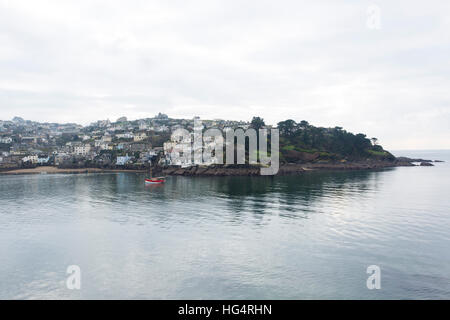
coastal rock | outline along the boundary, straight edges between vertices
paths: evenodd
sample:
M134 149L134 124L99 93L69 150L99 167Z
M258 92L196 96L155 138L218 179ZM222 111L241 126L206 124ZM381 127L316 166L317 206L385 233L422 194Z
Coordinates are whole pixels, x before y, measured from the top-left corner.
M434 166L432 163L428 162L422 162L421 161L420 166Z
M302 165L294 164L285 164L287 165L282 165L279 169L277 175L297 175L302 173L306 171Z
M214 165L206 167L202 166L194 166L185 168L175 167L166 167L161 170L162 174L167 175L194 176L253 176L260 175L260 167L258 166L239 165L227 166Z
M398 159L395 163L395 166L414 166L414 164L410 162L406 161L398 161Z
M402 162L433 162L432 160L417 158L400 157L397 157L396 160Z

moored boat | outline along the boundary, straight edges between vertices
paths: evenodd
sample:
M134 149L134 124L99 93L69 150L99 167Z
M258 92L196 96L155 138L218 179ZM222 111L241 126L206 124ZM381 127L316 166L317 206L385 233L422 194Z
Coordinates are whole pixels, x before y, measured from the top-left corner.
M145 181L146 184L161 184L165 182L165 177L152 177L152 169L150 165L150 167L149 174L150 178L146 178Z
M165 182L165 177L153 177L155 178L151 178L145 179L145 183L148 184L160 184Z

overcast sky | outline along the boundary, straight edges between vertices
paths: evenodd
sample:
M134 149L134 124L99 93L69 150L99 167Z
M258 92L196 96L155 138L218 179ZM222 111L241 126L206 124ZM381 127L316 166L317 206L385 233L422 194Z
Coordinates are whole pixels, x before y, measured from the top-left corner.
M0 0L0 119L8 120L15 116L37 121L76 122L84 125L99 119L115 120L123 115L131 119L151 117L160 111L174 117L192 118L195 114L205 119L217 118L241 120L250 120L252 116L262 116L270 125L286 119L305 120L317 126L341 126L350 131L366 133L370 137L378 137L381 144L389 149L421 149L450 148L450 1L317 1L234 1L230 0L180 1L44 1ZM372 5L380 9L380 24Z

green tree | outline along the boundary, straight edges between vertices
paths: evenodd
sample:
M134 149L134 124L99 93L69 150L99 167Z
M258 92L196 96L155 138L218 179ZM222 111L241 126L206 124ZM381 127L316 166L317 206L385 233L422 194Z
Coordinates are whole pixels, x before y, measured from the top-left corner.
M298 123L298 127L303 130L308 128L309 127L309 123L307 121L303 120Z
M371 140L374 146L377 145L378 145L378 139L375 137L373 137L369 140Z
M297 123L293 120L289 119L288 120L282 121L277 124L280 134L286 136L291 136L296 130Z
M257 117L253 117L252 121L251 122L250 127L256 130L258 130L264 127L265 126L265 122L264 122L263 118Z

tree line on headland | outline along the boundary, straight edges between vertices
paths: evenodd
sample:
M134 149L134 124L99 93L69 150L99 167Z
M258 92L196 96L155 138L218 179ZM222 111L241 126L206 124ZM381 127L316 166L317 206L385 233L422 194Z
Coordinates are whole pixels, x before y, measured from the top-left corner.
M280 135L280 153L281 161L286 162L305 162L317 160L352 160L371 159L392 161L396 158L379 144L377 138L369 138L363 133L354 134L345 130L341 127L327 128L313 126L304 120L297 122L291 119L277 123ZM253 117L250 126L256 130L265 126L264 120L259 117Z

